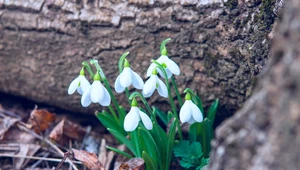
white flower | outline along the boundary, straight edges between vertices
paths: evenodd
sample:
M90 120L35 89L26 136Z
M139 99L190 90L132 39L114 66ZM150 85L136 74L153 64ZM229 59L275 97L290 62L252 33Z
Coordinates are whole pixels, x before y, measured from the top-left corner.
M182 107L181 107L179 116L182 123L188 122L189 124L193 124L195 122L201 122L203 121L203 117L202 113L198 107L190 100L186 100Z
M128 87L132 84L135 88L140 89L142 89L144 85L144 83L141 77L129 67L129 63L125 58L124 68L120 75L117 78L115 82L115 89L117 93L120 93L124 91L126 87Z
M85 78L84 74L84 70L82 69L81 68L80 75L71 82L68 88L68 93L69 95L74 93L77 89L77 91L81 96L90 86L90 85L89 81Z
M108 106L110 105L111 99L110 95L106 88L104 87L100 81L100 77L99 73L96 73L95 77L94 75L94 81L90 87L84 92L81 99L81 103L83 107L86 107L90 105L92 103L90 102L97 103L98 103L103 106Z
M168 79L171 78L172 74L178 75L180 74L180 70L178 65L172 60L167 56L165 55L161 55L156 61L162 65L165 69ZM149 67L147 71L147 75L148 77L151 76L152 71L158 66L154 63L152 63ZM160 75L160 77L161 75L164 79L165 77L162 71L158 68L156 68Z
M154 69L151 76L145 83L142 93L144 97L150 97L154 92L156 88L160 96L167 98L168 96L168 91L166 86L163 81L162 81L158 78L156 69Z
M139 122L141 119L143 123L147 130L152 130L153 126L151 120L148 115L140 110L139 109L137 106L132 106L129 112L126 116L124 122L124 127L125 131L129 132L134 131L137 127L139 123Z

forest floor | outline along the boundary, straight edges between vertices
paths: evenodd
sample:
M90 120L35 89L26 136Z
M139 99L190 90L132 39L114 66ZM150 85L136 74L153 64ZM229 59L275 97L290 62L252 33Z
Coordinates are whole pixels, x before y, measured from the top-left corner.
M98 120L94 115L88 116L85 114L74 113L63 110L44 104L38 103L14 96L0 93L0 170L23 169L41 170L56 169L97 169L101 170L106 169L123 169L128 167L140 169L143 165L143 160L138 159L134 159L130 162L119 156L115 153L106 149L106 145L117 147L122 150L126 148L122 145L118 145L114 138L103 128Z

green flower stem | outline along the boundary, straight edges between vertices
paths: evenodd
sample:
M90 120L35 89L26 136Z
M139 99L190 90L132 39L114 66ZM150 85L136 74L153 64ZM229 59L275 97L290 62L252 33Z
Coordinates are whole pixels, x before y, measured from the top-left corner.
M153 112L146 100L141 93L137 92L134 92L130 95L129 100L131 100L136 97L139 96L143 102L150 115L152 115Z
M125 93L129 103L129 106L131 104L131 100L128 98L130 97L128 88L126 86L125 91Z
M110 104L108 107L114 118L118 123L119 121L118 122L119 119L116 114L114 110Z
M82 63L83 67L86 68L86 69L89 73L91 78L93 79L94 78L94 74L89 64L87 64L89 63L85 61L83 62Z
M182 99L179 93L177 85L173 76L172 75L171 79L175 92L178 99L178 101L181 108L183 104Z
M114 95L115 94L113 94L108 81L107 80L105 75L100 66L96 60L93 59L89 62L92 64L94 64L97 70L98 71L99 71L101 77L105 85L106 86L109 93L114 104L115 105L118 112L119 114L120 112L119 105ZM115 111L112 108L111 110L112 114L115 114L116 115ZM117 119L116 119L117 121L119 120ZM113 116L116 117L118 116Z
M151 61L156 64L158 68L162 71L165 77L165 80L168 91L168 95L169 99L172 109L173 112L177 120L179 120L177 110L173 99L171 94L171 90L170 86L166 72L164 68L161 64L154 60ZM179 121L177 121L178 133L181 141L182 139L183 141L183 137Z
M130 52L125 52L120 58L118 62L118 67L120 75L121 74L123 70L123 64L126 58L129 53ZM131 101L129 99L129 93L128 88L125 88L125 92L129 103L129 105L131 105Z

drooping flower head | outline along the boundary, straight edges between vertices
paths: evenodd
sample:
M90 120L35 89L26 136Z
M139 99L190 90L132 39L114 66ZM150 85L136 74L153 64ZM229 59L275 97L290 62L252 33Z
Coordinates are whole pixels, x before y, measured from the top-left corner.
M124 127L125 131L129 132L134 131L137 127L139 123L139 122L141 119L146 129L151 130L152 130L153 126L152 122L148 115L140 110L137 106L137 102L135 98L132 100L131 107L131 108L129 112L125 117L124 122Z
M154 68L150 77L145 83L142 93L145 98L150 97L154 92L156 88L160 96L167 98L168 96L168 91L166 86L164 82L159 79L157 75L157 70L158 69Z
M115 82L115 89L117 93L120 93L124 91L126 87L128 87L132 84L135 88L140 89L142 89L144 85L144 83L141 77L135 72L130 68L130 65L127 59L125 59L124 64L124 68L121 73L117 78Z
M180 112L179 116L182 123L189 122L187 123L192 124L196 122L202 122L203 120L203 115L198 106L193 103L191 99L191 94L188 92L187 91L185 98L185 102L182 106L180 110Z
M68 93L69 95L74 93L77 89L77 92L81 95L90 87L90 83L89 82L85 77L85 75L84 68L82 68L78 77L73 80L70 84L68 88Z
M94 76L94 81L90 87L84 92L81 99L81 103L83 107L85 107L89 106L92 102L94 103L98 103L103 106L109 106L111 101L111 98L109 93L105 87L104 87L100 81L100 75L97 70L97 72Z
M164 67L168 78L169 80L173 74L178 75L180 74L180 70L178 65L172 60L167 56L167 48L166 50L165 46L161 52L161 55L156 61ZM150 77L152 72L155 67L159 73L161 77L165 78L164 74L162 72L158 67L157 69L155 63L152 63L149 67L147 71L147 76Z

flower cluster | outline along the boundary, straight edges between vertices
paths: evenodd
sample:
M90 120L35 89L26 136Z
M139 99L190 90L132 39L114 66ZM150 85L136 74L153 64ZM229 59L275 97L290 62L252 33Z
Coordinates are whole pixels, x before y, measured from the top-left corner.
M134 71L130 67L129 61L125 58L123 68L121 72L116 79L114 84L114 88L117 93L121 93L131 85L137 89L141 89L143 97L147 98L153 95L154 91L157 90L158 94L164 98L168 98L169 94L168 88L164 82L158 77L158 74L167 81L174 75L179 75L180 71L179 66L172 60L167 56L167 51L165 47L161 50L161 56L157 60L151 64L147 70L147 74L148 80L144 83L141 77ZM93 76L93 82L91 85L84 75L84 68L82 68L78 77L73 80L69 86L68 90L68 94L73 94L76 90L81 96L81 103L83 107L88 107L92 103L98 103L103 106L109 106L111 102L111 98L110 94L106 88L102 85L101 81L101 77L98 70ZM152 130L152 124L150 119L147 114L143 112L137 107L137 103L135 99L132 102L131 108L124 121L124 129L127 131L131 131L135 130L138 124L141 119L143 123L148 130ZM180 119L182 123L187 122L191 124L195 122L203 122L203 116L199 108L191 101L191 97L189 93L187 93L185 102L180 110ZM158 65L159 63L163 69L159 68Z

